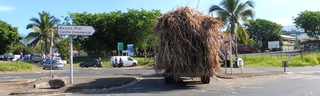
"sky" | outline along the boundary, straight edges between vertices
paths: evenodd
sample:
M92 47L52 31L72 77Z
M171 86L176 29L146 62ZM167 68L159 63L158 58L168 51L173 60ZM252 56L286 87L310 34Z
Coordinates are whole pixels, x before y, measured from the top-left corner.
M58 18L63 22L62 16L68 16L68 13L81 12L95 13L99 13L115 11L120 10L125 12L129 9L140 9L142 8L146 10L157 9L161 10L161 13L165 13L178 7L186 6L187 5L200 11L208 15L209 6L215 5L219 5L222 0L199 0L181 0L0 0L0 20L4 21L10 24L14 27L18 27L18 32L21 34L26 35L33 30L26 30L26 25L33 22L28 20L33 17L39 18L38 13L43 11L50 12L50 14ZM294 25L292 19L293 17L297 17L299 13L306 10L315 11L320 11L318 4L320 4L320 0L253 0L255 3L254 11L255 11L255 19L261 18L262 19L270 20L276 23L280 24L284 26L290 25ZM248 0L240 0L243 2Z

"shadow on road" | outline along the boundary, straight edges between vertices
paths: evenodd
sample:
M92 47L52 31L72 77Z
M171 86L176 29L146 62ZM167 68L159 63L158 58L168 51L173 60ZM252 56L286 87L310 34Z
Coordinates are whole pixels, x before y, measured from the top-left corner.
M78 93L81 94L118 94L137 93L143 93L164 92L182 90L189 90L198 89L197 84L200 84L200 82L191 81L187 81L171 84L164 84L164 81L162 77L156 77L159 74L155 74L141 80L140 81L129 86L120 87L115 89L99 90L94 90L83 92L83 91ZM153 77L154 75L155 77ZM100 89L102 89L101 87Z
M114 74L115 76L119 75L120 76L124 76L122 75L127 76L138 76L143 78L152 77L162 77L162 73L160 73L156 74L158 73L154 74L146 75L142 74L138 73L140 74L131 74L127 73L129 74Z
M80 92L93 90L104 89L115 87L123 86L123 85L127 84L136 80L136 78L132 77L118 77L102 78L96 78L90 79L90 77L87 78L77 79L74 80L74 85L69 87L64 91L68 93L71 92Z

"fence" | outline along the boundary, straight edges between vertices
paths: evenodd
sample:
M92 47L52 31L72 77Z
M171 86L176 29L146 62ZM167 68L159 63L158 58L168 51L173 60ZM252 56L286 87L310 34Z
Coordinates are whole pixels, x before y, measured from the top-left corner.
M274 51L268 52L252 53L244 53L237 55L242 58L246 58L246 56L258 56L262 58L263 59L268 58L268 59L270 58L275 59L290 58L293 56L300 55L301 59L303 59L303 57L309 54L319 54L320 52L320 48L314 48L310 49L304 48L306 49L298 49L290 51Z

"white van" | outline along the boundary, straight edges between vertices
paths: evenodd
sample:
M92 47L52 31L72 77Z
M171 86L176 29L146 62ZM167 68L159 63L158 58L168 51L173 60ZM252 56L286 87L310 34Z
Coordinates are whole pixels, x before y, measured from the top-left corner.
M112 56L110 62L111 66L115 67L130 66L134 66L138 65L138 62L136 60L129 56ZM123 62L120 62L120 58L122 61Z

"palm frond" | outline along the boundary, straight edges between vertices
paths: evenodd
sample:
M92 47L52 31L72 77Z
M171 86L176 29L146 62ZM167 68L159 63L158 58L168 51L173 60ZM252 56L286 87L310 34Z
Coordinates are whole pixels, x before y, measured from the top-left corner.
M255 14L253 10L249 9L244 11L241 13L242 18L245 17L243 18L251 17L249 18L254 18L254 14Z
M247 1L244 3L252 8L255 8L255 3L253 1L249 0L250 1Z
M249 40L249 36L241 24L239 24L238 28L236 33L238 34L236 34L240 39L241 37L241 39L245 45L247 45Z
M227 11L230 13L233 13L236 8L237 8L237 3L238 5L239 0L224 0L220 3L220 7L221 6Z
M41 45L39 45L41 38L35 38L31 40L30 43L27 44L30 46L37 47Z
M31 41L29 40L33 40L37 38L42 38L40 37L41 33L39 32L31 32L25 37L24 42L26 43Z

